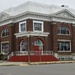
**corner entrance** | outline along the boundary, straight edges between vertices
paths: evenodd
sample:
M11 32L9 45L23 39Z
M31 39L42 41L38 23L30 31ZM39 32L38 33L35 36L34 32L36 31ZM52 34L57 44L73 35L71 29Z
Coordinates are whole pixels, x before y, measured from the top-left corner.
M43 42L42 41L38 39L38 41L37 39L34 43L34 51L38 52L42 52L40 53L43 54Z

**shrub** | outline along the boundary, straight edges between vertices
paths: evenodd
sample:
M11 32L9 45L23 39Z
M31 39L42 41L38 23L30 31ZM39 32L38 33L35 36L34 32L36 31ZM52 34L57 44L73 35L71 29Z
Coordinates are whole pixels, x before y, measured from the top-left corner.
M4 59L3 58L3 54L1 52L0 54L0 60Z

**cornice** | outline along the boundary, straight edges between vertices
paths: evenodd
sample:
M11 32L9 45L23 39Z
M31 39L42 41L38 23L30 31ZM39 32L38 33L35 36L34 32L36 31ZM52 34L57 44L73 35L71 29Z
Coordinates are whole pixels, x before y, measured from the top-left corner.
M75 24L75 18L69 18L57 16L48 14L39 13L35 12L27 11L27 12L17 15L13 17L11 17L5 20L1 21L0 22L0 26L5 25L9 23L15 23L23 20L30 19L34 19L46 21L50 21L61 22L71 23Z
M39 32L27 31L28 32L24 32L13 34L17 37L27 36L25 37L33 36L45 36L46 37L51 33L47 32Z
M64 18L53 16L52 17L52 21L58 22L62 22L75 24L75 18Z

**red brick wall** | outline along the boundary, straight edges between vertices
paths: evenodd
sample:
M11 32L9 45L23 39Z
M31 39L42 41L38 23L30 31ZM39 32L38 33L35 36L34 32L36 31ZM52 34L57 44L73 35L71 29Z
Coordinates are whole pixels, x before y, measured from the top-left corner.
M65 23L65 27L66 25L69 29L71 33L71 35L58 35L57 31L58 33L58 28L62 25L64 24L60 22L57 23L53 22L51 24L52 29L51 27L51 33L50 31L52 41L51 39L51 42L52 46L51 44L52 48L52 49L55 53L56 52L60 54L71 54L71 52L58 52L57 48L58 50L57 46L58 48L57 43L58 39L61 40L71 40L72 42L72 35L73 37L72 32L72 25L68 23ZM71 48L72 48L72 44L71 43ZM70 50L74 51L73 50L73 49Z
M31 36L29 42L30 40L29 47L30 45L30 50L33 50L33 42L38 39L42 40L42 41L44 45L44 50L51 50L55 52L58 52L57 48L58 46L57 45L57 41L58 39L71 40L72 42L72 46L71 44L72 48L72 52L75 52L75 27L68 23L65 23L65 24L69 29L71 33L71 35L67 36L69 35L64 36L66 35L58 35L57 32L58 29L63 23L60 22L56 23L45 21L44 22L44 30L45 32L49 32L50 34L49 33L48 37L39 37L41 36L35 37ZM14 24L8 24L0 27L0 34L1 36L1 32L3 28L8 28L9 30L9 36L7 37L1 38L0 36L0 42L7 41L11 42L10 43L10 51L20 50L20 41L23 40L28 41L28 38L27 37L23 37L15 38L17 37L13 34L18 33L19 33L19 22L18 22ZM27 31L33 31L33 21L34 20L30 19L25 20L27 21ZM70 51L69 53L65 52L67 53L58 53L61 54L70 54Z
M8 25L1 26L0 29L0 34L1 35L2 30L5 28L7 28L9 31L9 36L7 37L2 37L0 35L0 41L1 42L9 41L10 48L9 49L10 51L14 50L14 24L6 24ZM0 48L1 50L1 46L0 44Z
M75 53L75 26L72 26L72 47L73 51L72 49L73 53Z
M44 46L44 50L52 50L51 47L51 42L48 42L51 40L50 33L48 37L39 37L41 36L35 37L31 36L30 39L30 50L33 50L33 44L32 44L35 40L39 39L43 41ZM27 21L27 31L33 31L33 21L34 20L30 19L25 20ZM50 26L50 22L46 21L44 23L44 31L46 32L50 32L51 27ZM20 42L22 39L26 41L27 39L26 40L24 39L28 37L18 37L20 38L16 38L16 50L20 50L19 49ZM15 26L15 31L16 33L20 31L17 29L19 29L19 25L18 27L19 23L16 23ZM16 32L16 30L17 30L17 31Z
M52 50L55 52L57 52L57 23L55 23L51 22L51 38Z
M63 40L71 40L72 41L72 29L72 25L68 23L65 23L64 25L67 26L69 30L71 35L58 35L58 38L56 39ZM59 52L59 54L71 54L72 52L72 42L71 43L71 52ZM63 25L63 24L64 23L59 22L57 25L57 31L59 27Z
M33 20L32 19L28 19L26 20L27 24L27 31L33 31Z

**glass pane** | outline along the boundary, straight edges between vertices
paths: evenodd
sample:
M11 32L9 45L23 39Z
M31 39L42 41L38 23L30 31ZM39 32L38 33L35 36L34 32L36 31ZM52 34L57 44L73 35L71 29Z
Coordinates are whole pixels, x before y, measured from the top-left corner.
M26 51L25 45L26 47L26 42L25 41L21 41L20 46L20 51Z
M70 42L65 41L67 42L63 41L59 41L58 44L58 51L70 51Z
M8 29L3 29L2 32L2 36L8 36L9 34L9 33Z
M43 46L43 44L41 40L38 40L34 42L34 45L41 46Z
M8 53L9 51L9 43L3 43L2 46L2 52L4 53Z
M34 23L34 30L38 31L42 31L42 27L41 23Z
M69 30L66 26L62 26L58 29L58 33L61 34L69 34Z
M21 25L21 31L25 31L25 23L24 23L22 24Z

